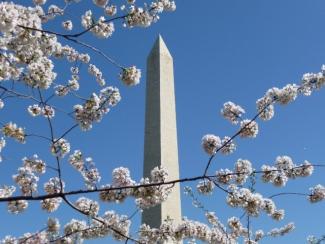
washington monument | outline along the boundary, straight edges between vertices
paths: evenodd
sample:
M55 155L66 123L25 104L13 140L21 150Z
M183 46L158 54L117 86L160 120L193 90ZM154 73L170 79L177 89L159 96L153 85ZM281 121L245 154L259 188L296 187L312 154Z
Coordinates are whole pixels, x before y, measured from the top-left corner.
M177 136L175 102L174 83L173 59L168 49L161 36L159 35L147 59L146 103L145 128L144 157L144 177L150 177L150 173L153 168L157 166L163 166L168 170L169 176L169 180L179 179L178 149ZM180 189L179 184L175 184L172 192L167 200L160 205L144 210L142 216L142 223L146 223L153 228L159 228L161 224L165 219L169 218L173 219L176 223L180 223L181 219L181 212Z

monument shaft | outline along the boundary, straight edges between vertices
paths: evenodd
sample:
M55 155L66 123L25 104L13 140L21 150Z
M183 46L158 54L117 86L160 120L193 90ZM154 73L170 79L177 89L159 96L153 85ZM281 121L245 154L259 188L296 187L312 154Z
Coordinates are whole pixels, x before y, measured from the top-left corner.
M159 36L154 45L148 57L147 62L146 104L145 127L144 162L144 177L150 177L150 173L153 168L157 166L165 167L168 171L169 175L168 180L179 179L178 149L177 142L176 114L175 103L173 60L161 36ZM165 219L169 217L175 221L175 223L180 223L181 219L181 212L180 189L179 184L176 184L168 200L157 206L144 210L142 216L142 222L154 227L158 228Z

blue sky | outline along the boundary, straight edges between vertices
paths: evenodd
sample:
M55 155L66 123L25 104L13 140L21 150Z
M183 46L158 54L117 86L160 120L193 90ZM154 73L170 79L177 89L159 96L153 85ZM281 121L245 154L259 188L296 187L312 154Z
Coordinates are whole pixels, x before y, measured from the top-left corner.
M140 85L130 88L123 86L116 77L119 70L96 54L92 54L94 63L102 69L108 84L119 87L122 95L122 102L89 132L81 133L78 128L66 137L72 143L72 149L80 149L87 155L92 157L101 171L103 184L110 182L112 169L119 166L124 166L129 168L134 179L140 179L142 174L144 133L145 69L146 58L158 34L162 35L174 59L177 119L181 177L194 176L203 171L208 158L201 148L201 137L207 133L213 133L220 136L231 135L237 130L221 117L219 112L223 103L230 100L241 105L246 109L249 118L255 114L255 100L263 96L266 90L274 86L281 87L289 83L298 83L305 72L318 72L325 59L324 9L325 3L321 0L306 1L302 0L276 0L270 1L252 0L188 1L177 0L177 12L164 14L159 22L147 29L135 28L130 30L121 27L121 23L117 22L115 34L109 40L97 40L89 34L81 38L99 48L126 66L135 64L142 69L142 81ZM237 139L238 150L229 157L217 156L211 168L211 173L220 168L232 168L237 158L249 159L257 169L264 163L272 164L278 155L290 155L297 164L306 159L313 163L325 163L323 136L325 132L324 124L325 112L325 94L322 90L309 97L300 97L293 103L284 107L277 106L275 118L268 122L259 121L260 133L255 140ZM259 218L252 221L253 228L257 229L263 226L265 231L292 221L296 222L296 230L287 236L275 239L266 239L260 243L304 243L309 233L318 236L325 233L324 221L325 217L324 202L310 205L304 197L291 196L275 198L278 208L286 208L286 218L278 223L263 215ZM2 154L9 159L0 164L0 184L10 184L12 175L21 164L21 158L36 153L49 162L54 160L48 153L48 145L42 141L32 139L22 146L10 141ZM0 237L9 234L18 235L28 231L35 231L43 227L48 215L40 211L39 203L33 203L26 213L15 216L7 214L4 205L0 205L0 216L4 220L0 226ZM20 102L11 100L0 114L1 122L14 121L32 131L38 129L46 134L46 124L43 119L31 119L23 107L31 103L24 101ZM288 187L283 189L275 188L260 182L257 188L265 196L284 191L308 192L308 188L318 183L325 184L324 169L317 169L311 178L289 181ZM234 215L241 215L241 211L226 206L224 193L217 190L211 198L200 197L207 209L216 212L222 221ZM81 188L82 178L65 162L63 170L63 177L66 181L69 189ZM182 200L183 216L204 221L203 213L192 206L191 200L183 195ZM121 205L102 203L101 212L114 208L120 213L130 214L136 209L132 199ZM62 205L59 210L50 215L60 217L62 225L71 218L84 218ZM86 74L84 65L84 76L80 83L84 88L81 93L100 89L94 79ZM59 115L54 122L58 135L74 122ZM66 63L59 62L57 67L58 79L63 81L69 78ZM89 1L83 1L67 12L73 16L81 13L89 7ZM96 240L89 243L113 243L111 238L107 240ZM61 19L47 27L58 29ZM60 106L71 106L70 102L56 101ZM134 226L139 225L140 215L134 219ZM32 1L13 1L26 4ZM50 172L43 180L55 174Z

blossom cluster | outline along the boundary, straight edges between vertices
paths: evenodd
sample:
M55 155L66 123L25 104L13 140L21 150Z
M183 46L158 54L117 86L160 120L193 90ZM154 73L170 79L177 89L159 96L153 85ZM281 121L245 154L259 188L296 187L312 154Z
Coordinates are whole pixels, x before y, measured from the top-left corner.
M301 164L297 165L293 163L292 159L288 156L278 156L275 162L275 166L263 165L262 164L261 171L263 172L262 176L262 180L265 182L269 182L273 183L273 185L281 187L285 186L289 178L290 179L294 179L298 177L305 177L310 176L313 172L314 168L312 164L307 161Z
M102 73L95 65L91 64L89 64L88 68L88 72L96 78L96 80L100 86L104 86L105 85L105 81L103 77Z
M70 163L76 170L80 172L84 180L85 184L88 189L95 189L101 178L98 169L96 168L92 158L90 157L84 158L82 152L79 150L75 150L74 153L69 156L69 161Z
M127 14L124 20L125 22L125 26L130 27L147 27L158 20L159 18L158 14L163 12L164 11L173 11L176 9L176 5L174 1L166 0L156 0L151 4L150 8L145 7L145 8L134 6L136 5L131 5L129 9L127 10Z
M75 119L76 119L78 123L82 130L91 130L93 122L98 122L102 120L103 115L109 112L110 108L116 105L121 99L121 97L118 89L114 87L109 86L101 90L99 95L93 93L89 99L82 105L78 104L74 106Z
M321 201L325 199L325 187L322 185L319 184L315 186L316 187L310 188L310 190L311 192L308 198L309 198L309 201L313 203Z
M205 224L201 223L197 221L190 220L185 218L179 223L175 223L170 219L165 220L159 228L152 228L144 223L140 227L140 237L139 241L142 243L154 243L167 242L176 243L184 239L195 239L209 243L232 244L236 243L236 237L229 235L218 227L211 228Z
M101 16L95 23L93 15L91 10L89 10L85 12L85 13L82 17L81 23L82 25L85 29L89 29L93 34L100 38L107 38L111 36L115 30L113 22L107 22L104 16Z
M74 67L74 66L70 68L72 75L72 77L71 78L66 85L57 85L53 88L55 88L55 94L58 96L65 96L70 92L76 91L79 90L80 86L78 81L79 79L79 71L78 67Z
M293 84L288 84L282 88L273 87L267 91L263 97L257 100L256 104L259 116L262 120L270 120L274 115L274 102L281 105L285 105L295 100L299 94L302 94L308 96L315 90L318 90L325 85L325 65L322 65L321 72L315 73L308 73L304 74L301 80L301 85Z
M63 243L73 243L73 241L81 242L85 239L90 239L112 235L113 238L117 240L125 240L125 236L128 236L131 222L125 215L121 215L121 216L117 214L113 211L107 211L101 216L97 216L89 225L84 221L73 219L68 223L64 227L64 231L65 237L62 239Z
M41 114L45 117L51 119L55 116L55 112L54 108L48 105L46 105L42 107L37 104L33 104L33 105L28 106L27 111L28 109L29 114L33 117L39 116Z
M21 143L25 143L25 139L26 135L23 128L22 127L18 127L15 123L9 122L2 127L1 131L5 137L11 137L15 139L19 142Z
M7 209L8 207L8 212L10 213L17 214L22 212L27 209L28 206L28 202L25 200L16 200L14 201L9 201L8 204Z
M320 72L316 73L308 73L304 74L301 80L301 92L305 95L309 96L314 90L318 90L324 86L325 84L325 65L322 65L321 70Z
M53 144L51 146L51 151L54 156L62 158L67 154L70 152L70 144L67 140L63 138L58 138L60 139L55 139Z
M111 201L120 202L124 201L127 197L131 196L135 198L135 201L138 207L142 209L148 208L159 204L167 199L172 190L172 185L159 185L159 183L163 183L167 180L168 176L167 170L163 168L155 167L151 172L151 178L142 178L139 183L137 183L131 179L129 169L122 167L114 169L112 174L113 178L113 185L103 185L100 194L100 199L103 201ZM146 186L141 186L149 184L156 184L158 185ZM111 189L109 188L119 188L117 189Z
M265 198L260 194L252 192L249 188L239 188L233 184L229 186L229 192L227 196L227 202L229 206L234 207L241 207L246 211L248 215L255 217L259 216L260 212L263 211L276 220L281 220L284 216L284 210L280 210L276 209L275 203L271 199Z
M227 184L234 183L242 185L246 182L247 178L253 173L253 170L252 165L250 161L245 159L238 159L235 164L234 169L233 171L228 169L221 169L217 171L216 172L216 181L219 183L223 184Z
M62 22L62 27L67 30L70 31L72 30L73 26L73 24L71 20L67 20Z
M121 241L126 239L125 237L129 235L129 231L131 222L126 215L119 215L112 211L106 211L103 215L98 217L90 222L86 223L86 221L73 219L63 226L63 234L60 238L60 230L61 226L57 218L49 218L46 224L47 228L39 232L35 233L26 233L22 236L18 238L10 236L7 236L0 241L1 243L6 244L12 244L25 243L29 244L38 243L48 243L52 242L59 243L83 243L84 240L107 236L111 234L114 239Z
M39 180L39 177L35 174L44 174L46 169L46 165L44 161L40 159L39 159L37 155L34 155L30 158L23 158L23 167L18 168L18 174L14 175L13 174L13 178L16 183L19 187L22 193L22 195L27 196L37 192L37 184Z
M97 215L99 211L99 206L98 202L92 200L84 197L81 197L76 201L75 206L84 213L90 216L97 216Z
M241 118L245 111L241 106L237 105L230 101L225 103L224 104L222 110L221 108L221 113L223 117L227 119L233 124L237 124Z
M124 68L123 68L120 74L120 78L123 82L124 84L128 86L132 86L136 85L140 82L141 74L141 70L136 68L136 66L130 66L132 67Z
M267 234L270 236L274 237L278 236L282 236L294 230L295 226L294 223L291 222L286 225L280 228L275 228L268 232Z
M64 182L57 177L52 177L54 178L50 178L45 184L44 182L44 189L46 193L50 195L52 194L56 194L64 191L65 184L64 183ZM58 197L54 198L48 198L41 201L41 208L46 211L48 212L52 212L57 210L60 205L62 201L62 199Z
M212 134L208 134L202 137L202 146L205 152L210 155L214 155L218 149L219 150L224 154L227 155L232 153L236 150L236 146L232 139L230 137L226 136L222 139L221 140L219 136L216 136Z
M10 186L5 185L1 186L0 187L0 198L4 198L12 196L13 192L14 193L16 189L14 186Z

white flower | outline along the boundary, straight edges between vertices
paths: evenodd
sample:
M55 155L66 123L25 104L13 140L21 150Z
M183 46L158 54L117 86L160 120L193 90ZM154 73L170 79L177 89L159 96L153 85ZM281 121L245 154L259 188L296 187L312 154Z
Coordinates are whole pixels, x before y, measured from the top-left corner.
M303 75L302 80L301 90L303 94L307 96L311 95L312 91L314 90L318 90L322 87L324 86L325 82L325 75L324 77L325 71L325 66L324 64L321 68L321 72L314 74L316 73L307 73Z
M111 6L106 6L105 10L105 14L110 15L108 16L113 16L117 13L117 9L116 5L109 5Z
M130 186L135 184L135 182L131 179L130 174L130 172L128 168L120 167L119 168L115 168L112 173L113 181L113 185L117 187Z
M62 23L62 27L67 30L70 31L73 29L73 24L71 20L66 20L68 21L63 21Z
M262 230L257 230L255 233L255 240L256 242L261 240L264 236L264 231Z
M263 165L262 165L261 169L263 173L262 176L262 181L265 182L273 182L276 177L278 173L277 168L273 166Z
M275 228L271 230L271 231L266 234L269 235L273 237L279 236L283 236L283 235L288 233L295 229L294 222L293 224L292 222L288 224L280 228L281 229Z
M286 184L288 180L288 178L286 174L284 173L286 172L281 171L279 172L277 172L276 176L273 180L273 182L272 182L274 186L280 187L284 187Z
M28 109L29 114L34 117L35 117L41 114L42 110L40 106L37 104L32 105L28 106L27 111Z
M257 136L258 132L258 125L256 121L253 121L245 119L246 120L241 121L240 124L241 129L240 136L246 138L244 137L248 137L255 138Z
M47 105L42 108L42 112L43 116L48 118L51 119L55 116L55 109L54 111L53 107Z
M25 143L25 136L26 136L23 128L22 127L18 127L15 123L9 122L3 126L1 130L2 130L3 135L7 137L11 137L15 139L19 142L21 143Z
M75 150L74 153L69 156L69 161L72 166L79 171L82 171L84 168L84 162L82 152L79 150Z
M284 170L291 169L295 166L292 160L289 156L278 156L276 159L275 166L276 164L277 169L282 169Z
M81 173L83 177L87 188L90 189L94 189L96 188L96 184L101 180L101 177L99 172L98 169L93 166L91 168L83 171ZM87 162L87 159L86 160Z
M48 8L48 18L52 19L53 18L54 18L59 15L63 15L64 14L64 10L59 7L55 5L50 5Z
M63 96L67 95L69 91L69 87L61 85L58 85L54 87L55 89L55 94L59 96Z
M62 199L60 198L48 198L50 199L45 199L41 201L41 208L46 211L50 213L56 211L59 207L62 201Z
M265 120L270 120L274 115L274 107L272 103L273 103L273 99L268 96L264 96L266 97L261 98L256 101L257 110L261 119L267 121Z
M238 119L242 118L241 117L245 112L245 111L241 106L237 105L232 102L229 101L229 102L224 103L222 110L221 108L221 113L224 118L228 119L231 123L236 124L238 123Z
M141 76L141 70L136 68L136 66L130 66L132 67L124 68L123 68L120 74L120 78L125 85L129 86L133 86L139 84Z
M315 186L316 187L310 188L310 190L311 192L308 198L311 203L319 202L320 201L324 199L325 199L325 187L319 184Z
M50 178L48 182L44 183L44 188L45 192L49 194L54 194L59 193L64 190L60 188L62 183L62 187L63 189L65 185L64 182L57 177L52 177L54 178Z
M157 19L154 14L150 13L149 11L139 7L131 6L128 14L125 18L125 25L129 27L136 27L134 26L143 27L147 27L151 25L152 23L153 22L157 20Z
M97 22L94 22L91 10L87 10L83 16L82 14L82 19L81 23L84 28L86 29L90 29L91 32L95 35L100 38L107 38L111 36L115 30L113 22L108 22L107 24L105 17L103 16L100 17Z
M90 28L94 23L92 17L92 12L93 11L90 10L86 11L84 15L82 15L81 22L82 26L86 29Z
M19 13L17 7L12 3L5 2L1 2L0 5L0 32L8 33L14 30L18 22Z
M245 183L247 179L253 171L252 166L250 162L251 161L240 159L239 158L235 164L235 173L237 173L236 182L239 184L243 184Z
M210 180L202 180L204 181L200 181L197 186L197 191L201 194L208 195L212 194L214 187L214 183Z
M113 87L106 87L101 90L99 96L94 93L91 95L90 99L86 101L83 105L75 105L74 108L75 114L75 118L80 126L82 130L88 130L92 128L93 122L99 122L105 114L109 112L110 107L115 106L121 99L120 94L118 89Z
M228 169L221 169L217 171L216 172L216 177L218 182L222 184L227 184L232 180L235 178L235 173Z
M57 74L53 71L54 66L51 60L46 57L40 57L40 58L31 63L27 65L27 71L28 71L26 76L24 76L24 80L26 84L34 88L34 87L37 88L48 89L56 77Z
M230 137L226 136L222 139L221 143L222 147L221 149L221 153L225 154L226 155L233 153L236 149L236 145Z
M47 225L48 231L52 233L58 233L58 232L60 229L60 224L58 220L59 219L53 218L48 218Z
M264 198L263 201L264 201L263 205L263 209L268 215L272 215L275 211L276 209L275 202L274 204L273 200L266 198Z
M51 145L51 151L54 156L57 156L62 158L67 154L70 152L70 144L66 139L62 138L61 138L58 140L56 139L54 144Z
M89 64L88 68L88 72L96 78L96 80L100 86L104 86L105 84L105 80L103 79L102 72L94 65L93 64Z
M274 211L271 215L271 217L275 220L279 221L283 219L284 217L285 212L283 211L285 210L282 209L278 210L274 210Z
M8 212L15 214L21 213L22 212L27 209L28 205L28 202L25 200L18 200L16 201L12 201L8 202Z
M2 186L0 186L0 198L4 198L11 197L14 192L15 192L16 188L17 187L4 185Z
M23 163L23 167L30 169L33 172L35 172L39 174L44 174L46 170L46 163L37 156L39 155L34 154L33 156L29 158L25 157L22 159Z
M217 149L221 147L221 139L217 136L210 134L206 134L208 135L203 136L202 141L202 146L204 150L207 154L212 155L216 152Z
M87 228L87 225L85 221L81 221L73 219L70 222L64 226L64 231L65 235L68 235L77 234L81 235L82 232L81 231Z
M84 213L90 216L97 216L99 210L99 206L98 202L92 200L84 197L81 197L76 201L75 206Z

